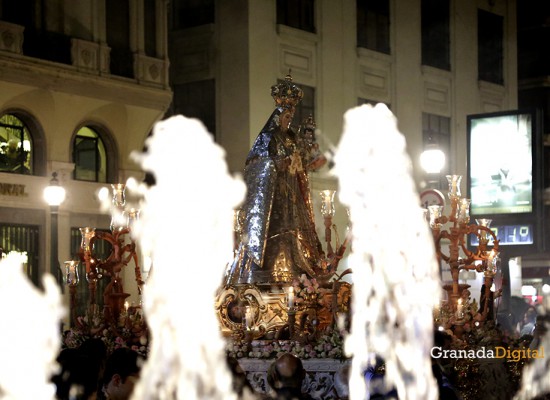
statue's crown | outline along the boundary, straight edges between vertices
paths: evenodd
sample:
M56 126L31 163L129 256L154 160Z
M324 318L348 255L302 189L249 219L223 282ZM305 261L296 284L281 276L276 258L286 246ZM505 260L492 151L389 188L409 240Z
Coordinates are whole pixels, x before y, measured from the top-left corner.
M314 131L316 127L316 123L312 115L311 114L306 118L304 119L301 125L301 130L312 130Z
M300 102L303 97L303 91L298 87L292 83L292 78L289 73L283 82L281 82L271 87L271 94L275 101L278 107L290 108L294 108Z

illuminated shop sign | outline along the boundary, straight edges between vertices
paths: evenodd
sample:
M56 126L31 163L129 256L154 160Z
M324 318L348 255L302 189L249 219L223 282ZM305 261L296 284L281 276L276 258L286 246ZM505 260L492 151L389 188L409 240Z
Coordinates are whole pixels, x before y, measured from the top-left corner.
M520 225L511 225L491 226L491 230L495 233L499 241L499 245L529 245L534 243L533 236L534 238L533 230L533 226L529 224L524 224ZM471 246L477 246L479 242L477 236L471 235ZM489 244L493 242L491 237Z

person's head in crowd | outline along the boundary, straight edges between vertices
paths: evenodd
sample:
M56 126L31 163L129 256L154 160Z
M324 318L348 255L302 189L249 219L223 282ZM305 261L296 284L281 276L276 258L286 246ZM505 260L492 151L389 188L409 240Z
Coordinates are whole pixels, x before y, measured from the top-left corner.
M447 349L451 346L452 342L452 336L447 333L438 329L434 329L434 335L433 339L434 343L434 347L439 347L443 349Z
M102 390L107 400L125 400L130 398L135 384L139 378L139 374L141 369L142 360L138 353L128 348L119 348L114 350L107 360L103 376L103 383Z
M59 354L57 359L60 369L58 373L51 378L56 387L56 399L61 400L85 400L94 399L96 394L98 381L97 368L87 355L79 348L65 348Z
M247 396L254 393L254 390L247 378L246 374L235 357L227 356L227 364L232 375L233 379L232 383L234 392L240 397L247 395ZM245 393L248 391L250 393Z
M81 344L79 348L82 353L86 356L90 363L93 370L93 375L96 376L96 384L102 378L105 365L107 357L107 347L102 339L96 338L92 338L85 341Z
M537 312L535 307L531 306L526 311L524 317L524 323L533 323L536 321L537 313Z
M271 388L275 391L277 399L310 399L308 395L301 392L302 384L306 376L306 372L300 359L290 353L286 353L282 355L269 366L267 380Z
M526 311L524 315L523 321L523 325L521 328L520 333L520 337L527 336L525 335L532 336L534 331L537 316L537 312L535 308L536 307L530 306Z

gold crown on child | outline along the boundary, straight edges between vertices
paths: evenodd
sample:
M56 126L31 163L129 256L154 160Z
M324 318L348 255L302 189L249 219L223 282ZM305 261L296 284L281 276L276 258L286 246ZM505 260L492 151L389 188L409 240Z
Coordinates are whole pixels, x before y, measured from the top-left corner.
M292 83L292 78L290 72L285 78L285 80L271 87L271 94L276 103L277 107L281 107L289 109L295 108L298 103L302 100L303 96L303 90Z

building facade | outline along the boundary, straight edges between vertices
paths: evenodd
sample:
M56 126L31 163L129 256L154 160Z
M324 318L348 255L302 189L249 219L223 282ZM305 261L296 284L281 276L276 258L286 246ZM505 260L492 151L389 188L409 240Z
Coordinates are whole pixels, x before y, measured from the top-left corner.
M0 1L0 247L6 251L27 251L29 277L39 286L43 272L50 271L51 250L57 241L60 262L73 259L80 243L80 226L109 230L110 216L100 210L97 194L99 189L132 177L141 180L144 174L129 156L132 151L142 151L153 124L163 116L171 101L171 92L168 79L167 28L167 2L163 0L78 1L70 2L28 0L20 2ZM52 216L42 194L52 177L55 172L60 183L66 190L66 201L58 208L58 238L50 236ZM85 287L85 276L81 275L81 285Z
M400 128L407 138L418 181L423 180L417 159L423 147L423 131L436 129L429 123L429 115L449 119L440 123L449 130L448 171L465 174L465 124L467 114L513 109L517 107L516 26L515 2L509 1L363 1L345 0L336 2L319 0L283 1L209 1L193 2L176 0L171 3L170 55L171 59L171 82L175 93L171 113L195 113L188 99L196 86L203 85L203 93L208 92L216 115L202 116L213 120L206 123L226 150L231 170L240 171L250 145L273 107L269 87L290 72L295 83L305 88L306 107L312 112L323 135L333 144L337 144L342 128L342 116L347 109L366 102L387 104L398 119ZM487 23L491 29L477 29Z

